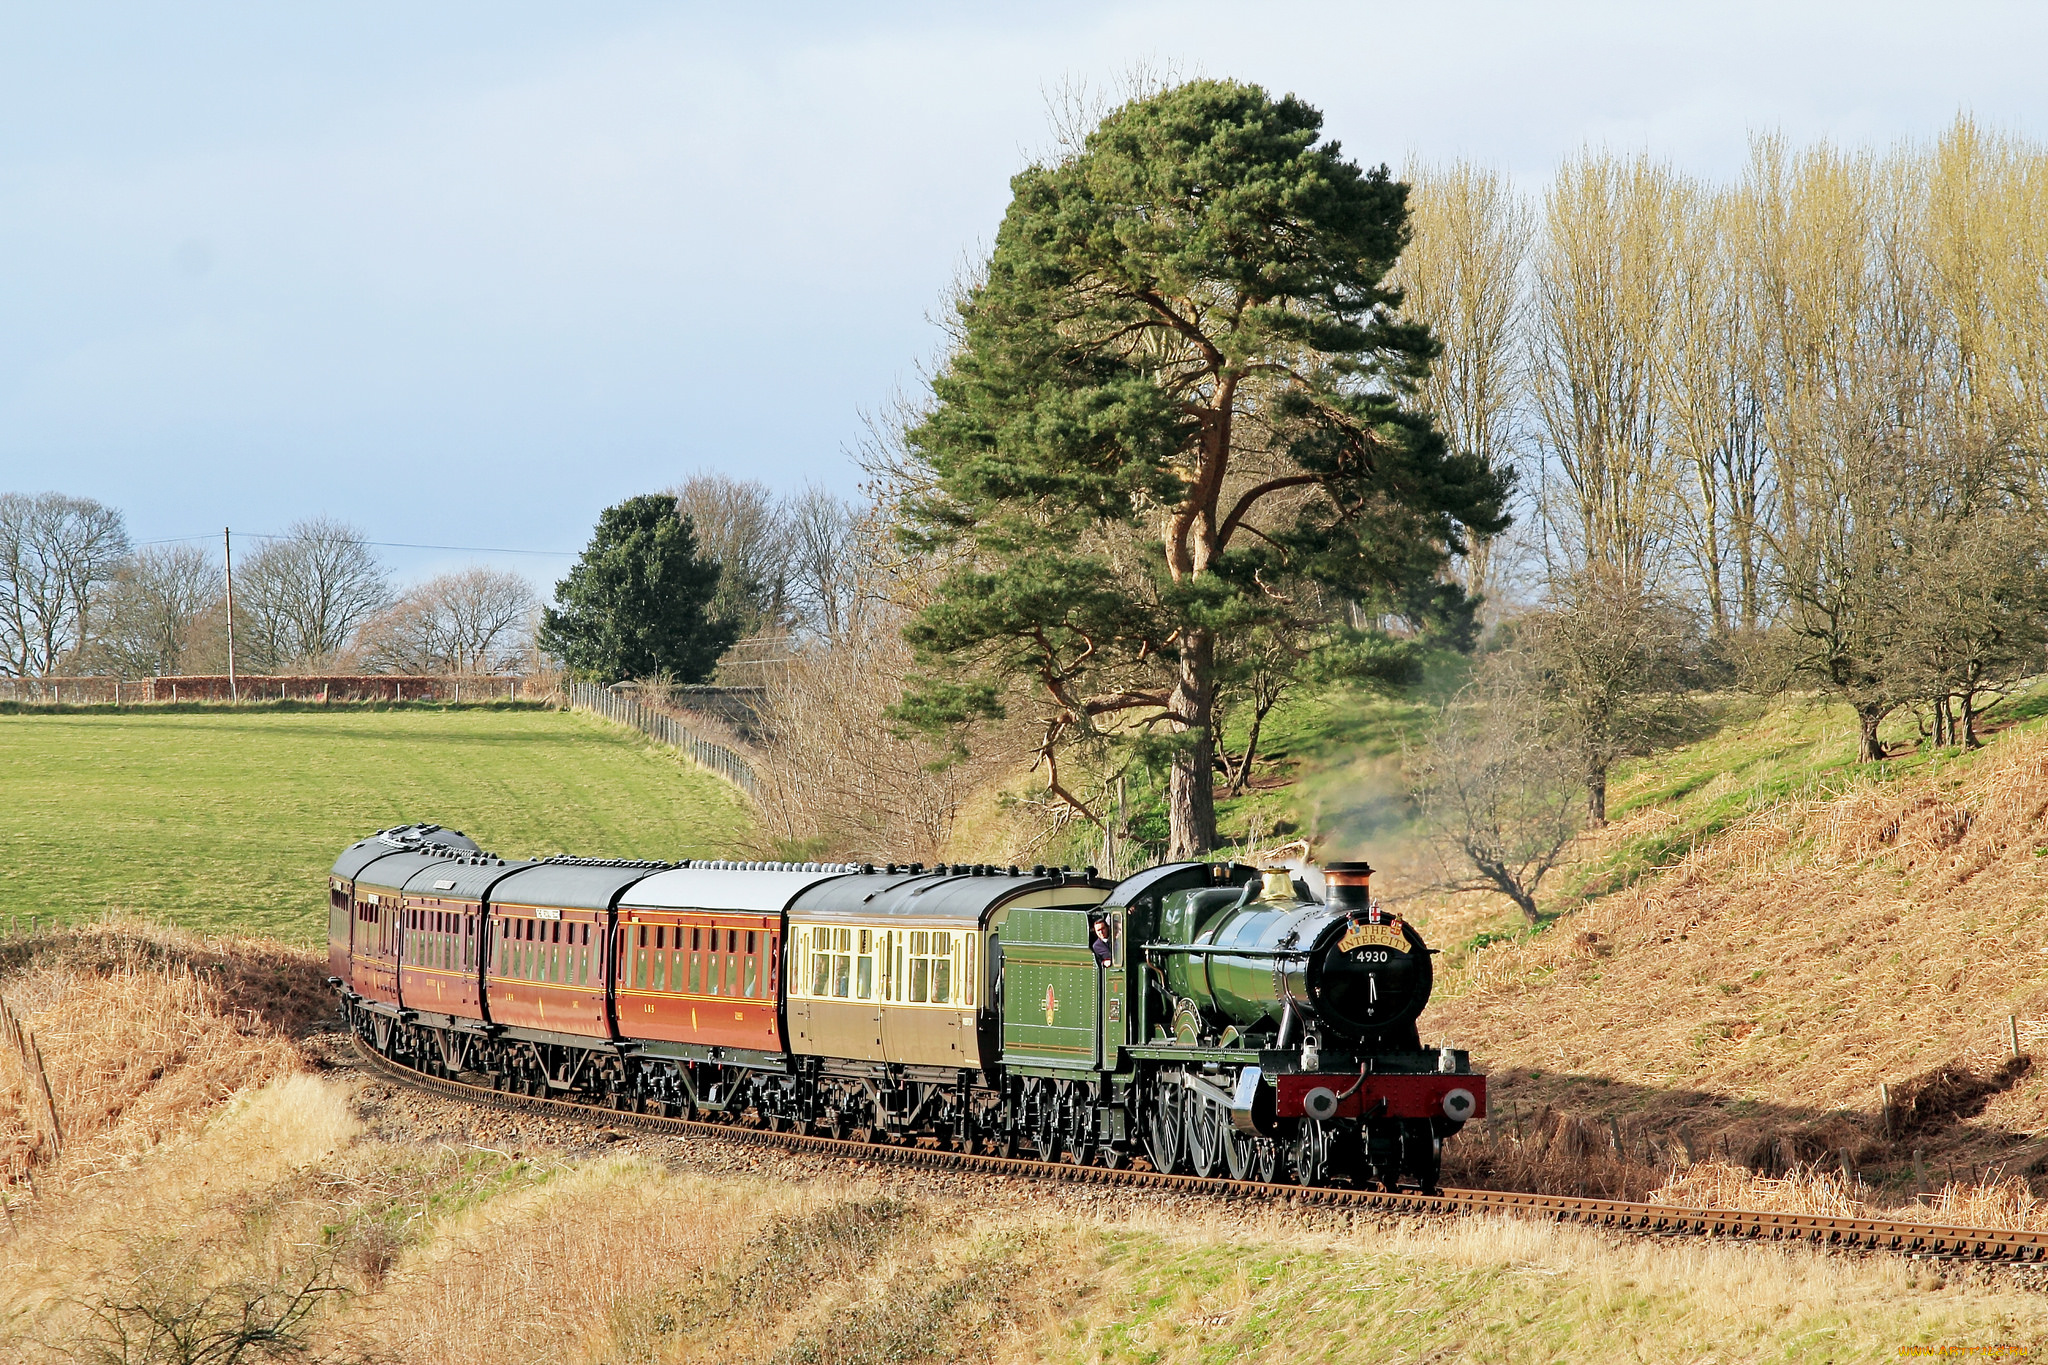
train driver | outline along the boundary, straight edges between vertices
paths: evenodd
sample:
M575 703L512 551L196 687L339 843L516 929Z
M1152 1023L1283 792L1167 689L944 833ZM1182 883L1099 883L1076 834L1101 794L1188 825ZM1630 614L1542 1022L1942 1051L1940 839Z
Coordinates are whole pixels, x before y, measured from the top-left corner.
M1111 940L1111 929L1107 916L1092 916L1091 921L1091 950L1099 965L1106 967L1110 964L1113 952Z

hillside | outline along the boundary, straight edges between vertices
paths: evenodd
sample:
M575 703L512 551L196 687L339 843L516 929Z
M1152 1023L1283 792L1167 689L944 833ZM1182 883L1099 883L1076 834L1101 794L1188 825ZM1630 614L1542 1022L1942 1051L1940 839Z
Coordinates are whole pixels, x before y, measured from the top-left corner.
M2048 969L2041 912L2048 876L2048 732L2028 725L2009 730L1978 755L1936 754L1877 770L1817 770L1775 793L1800 765L1784 758L1761 776L1680 752L1636 773L1615 825L1585 842L1579 868L1596 887L1626 863L1642 865L1633 881L1568 913L1540 934L1486 944L1450 966L1424 1030L1471 1047L1495 1074L1495 1114L1533 1130L1575 1120L1609 1149L1611 1115L1629 1156L1666 1166L1685 1148L1766 1174L1797 1162L1837 1166L1843 1150L1883 1197L1906 1198L1914 1185L2000 1173L2036 1181L2048 1165L2048 1085L2002 1041L2008 1015L2019 1016L2023 1052L2048 1041ZM1890 1090L1892 1113L1880 1112L1880 1083ZM1738 736L1713 740L1725 760Z
M390 824L430 819L465 830L499 852L675 858L733 852L752 828L749 807L734 789L631 731L581 714L528 707L322 707L287 705L19 712L0 716L0 789L7 793L7 818L0 822L0 919L74 919L113 910L199 928L266 934L305 945L325 936L322 874L345 843Z

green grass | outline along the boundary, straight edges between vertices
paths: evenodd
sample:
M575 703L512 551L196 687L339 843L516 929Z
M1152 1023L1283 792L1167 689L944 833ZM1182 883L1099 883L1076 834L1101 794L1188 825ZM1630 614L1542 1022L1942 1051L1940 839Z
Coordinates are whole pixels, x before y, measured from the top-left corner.
M423 820L459 828L506 856L556 853L672 859L737 852L752 832L750 809L739 792L633 732L585 715L523 707L284 707L41 711L0 715L0 917L84 918L105 911L129 912L202 930L262 933L305 944L325 937L323 873L346 844L379 828Z
M1855 719L1847 707L1800 700L1766 705L1752 698L1709 699L1715 725L1698 741L1616 766L1610 785L1609 817L1618 823L1653 807L1670 821L1655 830L1614 844L1595 860L1574 869L1559 888L1568 904L1621 890L1747 818L1785 802L1818 799L1932 769L1967 767L1983 753L1922 744L1911 715L1894 716L1881 731L1894 756L1880 763L1860 763ZM2048 694L2027 693L1998 709L1990 722L2014 729L2031 728L2048 709Z

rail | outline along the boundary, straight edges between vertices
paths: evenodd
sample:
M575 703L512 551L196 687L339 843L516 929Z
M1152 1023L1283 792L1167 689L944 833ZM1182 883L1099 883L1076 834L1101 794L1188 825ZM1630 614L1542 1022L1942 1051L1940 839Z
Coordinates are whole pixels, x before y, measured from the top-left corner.
M565 680L561 689L572 708L588 711L612 721L638 729L662 743L677 748L701 766L731 782L752 798L758 795L757 779L750 765L732 749L700 737L678 718L644 703L636 697L620 696L597 684Z
M2032 1263L2048 1260L2048 1232L1970 1228L1885 1220L1756 1211L1693 1208L1568 1196L1451 1188L1436 1194L1274 1184L978 1154L921 1146L905 1147L611 1109L565 1100L516 1094L456 1080L425 1076L371 1050L358 1036L355 1050L373 1072L417 1090L500 1109L555 1113L653 1133L718 1137L763 1146L920 1166L1103 1185L1178 1190L1224 1198L1409 1213L1489 1213L1645 1233L1804 1243L1832 1249L1874 1250L1941 1258Z

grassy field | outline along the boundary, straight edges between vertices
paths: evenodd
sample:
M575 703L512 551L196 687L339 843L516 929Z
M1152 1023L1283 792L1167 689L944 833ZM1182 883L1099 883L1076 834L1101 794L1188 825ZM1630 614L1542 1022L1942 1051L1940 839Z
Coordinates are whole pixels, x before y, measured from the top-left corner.
M33 711L0 716L0 791L7 793L0 828L0 916L81 918L112 909L206 930L264 934L308 944L324 935L323 872L348 841L391 824L432 820L462 830L508 856L570 852L594 856L679 858L736 852L751 831L749 808L739 792L632 732L584 715L531 708L285 708Z

